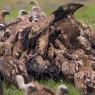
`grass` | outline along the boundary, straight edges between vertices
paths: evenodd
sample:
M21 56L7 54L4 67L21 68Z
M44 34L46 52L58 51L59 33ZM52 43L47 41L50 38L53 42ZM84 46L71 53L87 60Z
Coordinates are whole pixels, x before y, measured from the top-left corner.
M94 32L95 28L95 12L94 8L95 10L95 5L94 4L91 4L87 5L82 8L78 11L77 11L75 15L78 20L79 18L79 22L80 20L82 23L86 23L85 24L90 26L93 30Z
M46 81L42 80L38 82L48 88L52 89L52 91L56 91L57 86L61 84L66 84L69 89L69 95L79 95L79 93L77 89L71 84L67 83L62 80L58 82L52 81L54 80L50 80ZM23 95L23 91L18 90L13 87L14 88L11 88L5 89L5 95Z
M88 5L83 8L82 8L78 11L77 11L75 15L77 19L83 23L84 23L91 26L92 29L95 30L95 5L91 4ZM47 87L52 89L54 92L56 88L59 84L63 84L63 83L67 85L69 89L70 92L69 95L79 95L79 93L76 88L72 85L68 83L67 83L62 80L60 82L56 82L52 80L45 81L43 80L41 81L39 81L39 82ZM24 92L22 91L18 90L14 88L6 88L5 86L5 95L24 95L22 93ZM11 13L10 16L7 18L10 19L16 18L18 11L18 9L15 9L11 10L12 15ZM51 9L47 7L46 6L46 10L45 8L47 14L53 11L51 10L53 9Z

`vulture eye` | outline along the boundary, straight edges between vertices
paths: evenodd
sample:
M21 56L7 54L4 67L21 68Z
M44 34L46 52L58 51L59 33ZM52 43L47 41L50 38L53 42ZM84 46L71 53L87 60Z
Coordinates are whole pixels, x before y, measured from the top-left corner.
M32 22L36 22L40 21L36 18L32 20Z
M73 8L75 7L71 6L71 10L75 9Z
M38 22L37 18L35 21L36 22Z

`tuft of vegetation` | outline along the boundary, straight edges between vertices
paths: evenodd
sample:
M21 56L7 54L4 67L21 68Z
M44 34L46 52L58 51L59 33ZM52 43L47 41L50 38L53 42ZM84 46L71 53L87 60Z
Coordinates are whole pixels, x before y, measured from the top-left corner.
M67 86L69 90L69 95L79 95L79 92L78 91L72 84L64 82L65 81L61 80L58 82L54 81L50 79L50 80L45 81L47 80L42 80L38 82L48 88L52 89L52 91L56 92L57 86L61 84L65 84ZM13 87L14 88L7 88L7 90L5 86L5 95L23 95L23 91L19 90L17 90L17 89Z
M57 86L61 84L64 84L68 87L69 91L69 95L79 95L79 94L78 90L74 87L75 86L70 83L65 82L62 80L61 80L58 82L56 82L52 80L44 81L43 80L39 82L44 85L46 87L51 89L53 89L51 90L56 92Z

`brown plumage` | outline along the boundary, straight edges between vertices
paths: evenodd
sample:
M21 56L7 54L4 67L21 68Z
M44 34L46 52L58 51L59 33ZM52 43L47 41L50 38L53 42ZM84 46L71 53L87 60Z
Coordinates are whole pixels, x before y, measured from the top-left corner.
M74 45L72 47L72 44L74 41L76 37L80 35L80 29L78 25L77 26L78 23L74 17L74 15L75 11L82 7L83 5L79 3L68 3L70 4L66 4L63 8L64 11L66 11L64 18L62 20L58 20L60 21L56 23L57 27L57 30L62 32L60 33L59 38L67 48L75 48L73 47ZM61 8L63 7L60 7L60 10L63 10Z
M20 22L23 20L19 18L19 19L14 20L6 24L5 29L5 33L9 33L11 35L15 33L17 28L17 26L19 23Z
M4 42L5 54L6 55L8 55L12 54L12 50L14 46L15 42L17 42L17 33L16 33L12 35Z
M11 55L2 55L4 56L0 56L0 60L4 60L6 62L17 60L15 59L17 58Z
M4 42L0 42L0 56L4 54L5 51Z
M58 59L60 59L60 67L62 71L63 72L64 78L66 78L67 81L73 82L75 73L77 73L79 71L79 69L82 65L81 61L70 61L70 60L66 60L66 59L63 61L63 63L62 63L62 57ZM62 63L62 64L61 63Z
M5 33L6 32L10 33L10 35L14 34L16 31L17 27L22 20L24 20L29 19L28 14L29 13L24 10L20 10L18 14L18 17L12 21L10 21L10 22L6 24L5 29L6 29Z
M13 51L13 55L14 55L19 58L24 51L23 40L24 37L23 37L22 33L18 33L17 40L17 41L14 45Z
M30 33L28 34L28 37L30 40L31 38L35 38L36 36L39 36L41 31L41 32L44 30L52 23L52 20L53 20L54 16L49 16L38 22L33 22L32 24L28 19L27 20L24 20L20 22L17 28L17 31L20 31L25 33L25 31L27 32L29 30L29 32L28 33ZM46 36L46 35L41 34L42 35L41 37L39 37L39 41L41 40L42 41L41 39L43 38L41 38L42 36L45 38L44 36ZM44 32L46 34L47 33L47 31L46 32ZM47 38L46 40L48 40ZM25 31L22 30L25 30ZM32 42L31 43L32 44ZM30 30L29 29L30 29ZM27 33L26 34L27 34ZM37 38L38 39L38 38ZM44 40L43 40L44 41ZM34 43L34 42L33 42ZM42 42L41 43L42 43ZM39 44L39 43L38 44Z
M82 54L83 55L85 53L83 49L75 49L77 50L73 49L75 50L69 50L68 52L73 58L74 56L74 59L78 60Z
M92 47L93 48L94 48L95 38L94 34L95 36L95 34L91 29L90 27L84 24L79 23L81 24L79 25L83 28L82 29L81 35L84 37L91 43Z
M64 20L61 20L58 24L58 30L62 31L61 32L61 35L60 33L59 38L62 42L67 48L72 48L72 46L73 48L72 43L75 38L76 37L80 35L80 30L79 32L78 28L75 27L68 19L69 18L64 18ZM69 28L68 29L68 27L69 27ZM73 38L74 38L74 39L73 40Z
M40 55L44 57L46 56L43 54L46 54L48 45L49 35L49 31L50 30L46 29L43 34L41 34L37 41L37 43L36 52Z
M91 44L85 37L79 36L78 35L77 39L79 42L80 47L85 50L91 50Z
M41 57L43 56L37 55L38 56L35 55L31 57L31 54L29 59L29 56L28 58L29 60L27 64L27 70L31 76L32 72L34 72L35 73L34 78L38 78L36 77L38 76L43 76L43 73L47 73L48 65L49 65L48 60L45 60ZM32 74L32 76L33 76L33 75ZM35 75L36 75L36 76L35 77ZM41 78L42 78L43 77L41 77Z
M82 66L83 68L83 63L79 59L81 55L86 53L92 55L91 53L86 52L84 51L88 51L92 50L92 43L90 39L88 39L92 36L86 36L88 35L86 31L87 30L80 22L75 19L74 14L76 10L83 6L82 4L78 3L70 3L60 7L49 15L38 21L31 21L30 18L27 18L27 13L24 13L25 15L20 14L20 19L17 20L17 22L10 23L2 27L2 24L0 28L1 32L4 27L5 32L3 36L4 36L4 40L2 42L2 38L1 36L0 49L0 61L2 62L2 66L0 63L0 70L3 75L4 79L5 80L11 84L16 84L14 79L17 74L20 74L27 78L27 71L31 78L31 76L38 79L39 78L47 78L47 77L55 79L57 78L59 81L59 78L64 77L64 79L72 81L74 80L74 75L79 72L83 72L85 75L85 72L81 71ZM9 35L7 30L5 30L11 27L13 29L10 33L10 35ZM28 90L30 94L32 88L30 87ZM34 11L38 7L34 7ZM12 81L10 83L10 81L12 77ZM85 80L86 83L89 80ZM15 24L17 26L14 28ZM24 11L22 10L22 12L26 12ZM44 95L43 94L39 92L42 95ZM33 93L33 95L37 95L35 94ZM92 77L89 78L93 78L93 75ZM35 90L34 87L33 90ZM94 44L94 39L93 42ZM94 53L94 48L93 51Z
M0 59L0 72L2 75L3 79L8 86L13 85L17 86L15 78L17 74L21 74L25 79L26 82L30 80L29 79L25 65L26 60L24 59L18 60L20 61L16 60L13 60L9 59L11 60L7 59L9 60Z
M13 51L13 55L19 58L23 52L24 50L24 48L21 42L22 41L17 41L14 46Z
M57 9L59 10L54 11L53 13L46 17L40 20L38 21L40 22L34 22L32 23L28 21L22 21L19 25L17 29L17 31L30 27L31 27L31 32L29 33L29 37L30 39L32 35L33 37L33 33L42 32L47 28L49 28L47 27L51 25L51 24L56 22L60 20L65 17L65 16L69 14L68 10L69 12L70 10L69 9L67 10L66 11L64 6L61 7ZM79 8L83 6L83 5L78 3L77 5L77 3L75 4L71 3L71 5L70 4L65 7L72 6L74 6L74 5L78 7L73 10L70 11L74 11Z
M66 33L62 33L67 36L67 38L65 37L67 42L64 42L70 44L69 41L69 39L70 41L72 36L76 35L74 36L80 35L80 34L79 30L75 28L72 28L75 26L73 25L72 24L68 19L69 18L65 18L65 13L67 15L70 13L67 13L69 9L67 10L65 10L65 7L73 6L73 4L69 5L68 5L64 7L65 6L62 6L57 10L50 15L46 17L42 20L41 20L33 25L36 25L33 27L32 25L32 30L29 34L29 37L31 35L32 36L34 31L38 31L38 28L40 32L41 30L42 32L37 41L36 51L37 49L36 53L37 51L37 53L42 55L43 56L47 50L49 39L50 34L54 34L50 31L52 31L51 26L49 29L48 26L54 22L54 23L57 22L58 19L60 21L57 23L58 27L54 29L57 30L52 32L55 32L56 35L56 31L60 31L63 30L61 31ZM79 4L75 4L76 7L76 5L80 7L77 8L79 8L83 5ZM70 29L68 28L69 26L72 27ZM70 35L70 33L71 29L72 29L72 31ZM41 26L43 28L40 30ZM62 23L61 20L61 19L63 19ZM75 35L73 35L71 36L72 33L73 34ZM59 15L60 18L58 18ZM78 30L78 33L75 32L77 32ZM61 17L60 15L61 13ZM65 22L66 20L66 24ZM44 28L43 26L44 24ZM46 30L45 28L46 26ZM38 34L40 34L39 32Z
M80 69L78 73L75 74L74 79L75 85L78 90L79 90L81 95L91 95L92 94L93 95L95 92L95 71L93 71L92 67L91 63L92 65L91 61L88 56L84 54L83 56L82 54L82 59L83 65Z
M92 31L88 29L88 30L85 31L85 34L91 44L93 49L95 49L95 33Z

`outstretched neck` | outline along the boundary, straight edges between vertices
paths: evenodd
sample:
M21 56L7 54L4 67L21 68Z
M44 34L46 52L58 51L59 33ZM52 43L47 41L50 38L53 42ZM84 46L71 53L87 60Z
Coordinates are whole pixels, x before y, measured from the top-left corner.
M20 81L19 80L18 85L20 89L24 89L25 87L25 86L24 82Z

